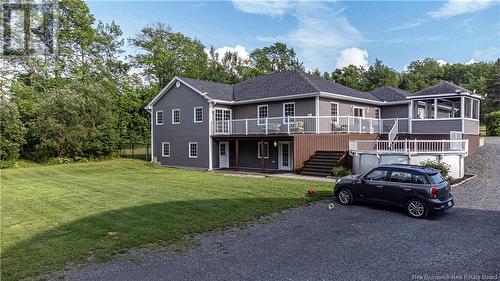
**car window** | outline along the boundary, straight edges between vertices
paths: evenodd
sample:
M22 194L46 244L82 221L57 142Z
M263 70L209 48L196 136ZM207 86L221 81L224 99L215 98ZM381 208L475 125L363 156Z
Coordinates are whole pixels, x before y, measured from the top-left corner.
M387 171L383 170L375 170L371 172L365 177L366 180L379 181L384 181L386 177L387 173Z
M429 175L430 179L431 179L432 183L441 183L445 181L444 177L439 173L435 173L437 174L433 174Z
M425 175L421 174L413 174L413 183L418 184L426 184L428 183L426 178Z
M397 171L393 171L390 176L389 181L394 182L411 183L412 181L412 174L408 172Z

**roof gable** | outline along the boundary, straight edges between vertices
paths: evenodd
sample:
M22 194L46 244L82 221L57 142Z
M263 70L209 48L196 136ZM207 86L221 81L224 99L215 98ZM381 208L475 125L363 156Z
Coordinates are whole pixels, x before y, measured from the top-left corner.
M449 94L454 93L458 94L463 92L467 93L471 93L473 92L464 88L454 84L447 81L443 81L434 85L414 93L411 95L417 96L434 95L445 94Z

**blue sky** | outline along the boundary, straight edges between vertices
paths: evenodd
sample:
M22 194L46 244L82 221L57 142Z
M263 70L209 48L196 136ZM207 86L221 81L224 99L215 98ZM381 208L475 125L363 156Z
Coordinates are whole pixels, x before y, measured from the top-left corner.
M430 57L450 63L466 63L472 61L493 61L500 56L500 2L491 0L414 1L331 1L327 2L311 1L236 1L184 2L161 1L91 1L87 3L96 19L106 22L114 20L121 26L125 37L131 37L147 24L161 22L168 24L174 30L199 39L208 48L212 45L220 51L237 49L243 58L255 48L262 47L277 41L283 42L294 48L307 69L319 69L324 72L350 64L369 66L377 57L391 67L400 71L411 61ZM131 46L127 46L127 53L136 52Z

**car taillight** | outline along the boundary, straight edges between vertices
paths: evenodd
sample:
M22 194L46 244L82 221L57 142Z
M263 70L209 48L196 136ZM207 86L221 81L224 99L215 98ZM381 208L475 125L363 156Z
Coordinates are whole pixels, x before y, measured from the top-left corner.
M430 191L431 197L432 198L437 198L438 196L438 189L434 187L431 187Z

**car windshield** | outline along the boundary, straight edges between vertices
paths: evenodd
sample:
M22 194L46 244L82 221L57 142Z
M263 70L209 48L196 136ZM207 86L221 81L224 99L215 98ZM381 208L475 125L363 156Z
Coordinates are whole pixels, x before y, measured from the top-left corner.
M441 183L445 181L444 177L439 173L435 173L437 174L433 174L429 175L430 179L431 179L432 183Z

